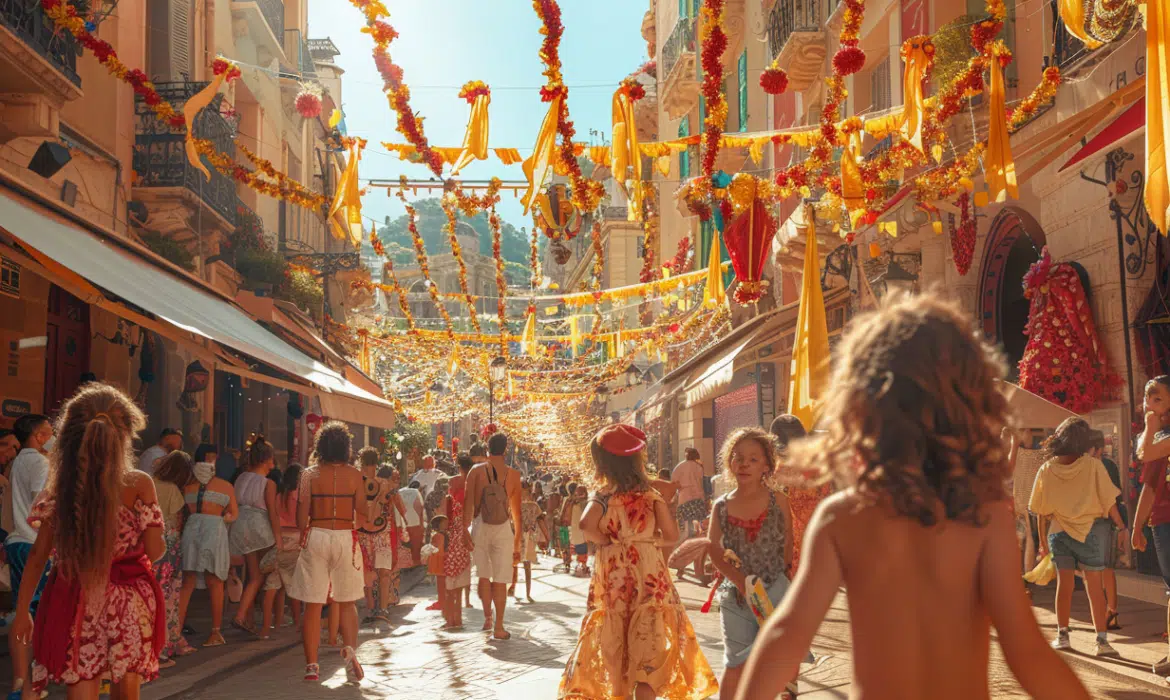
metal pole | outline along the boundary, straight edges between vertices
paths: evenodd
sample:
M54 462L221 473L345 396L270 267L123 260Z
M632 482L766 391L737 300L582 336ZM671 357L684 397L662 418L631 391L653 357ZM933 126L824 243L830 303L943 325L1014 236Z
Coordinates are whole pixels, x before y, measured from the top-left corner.
M489 423L494 423L494 381L489 377Z

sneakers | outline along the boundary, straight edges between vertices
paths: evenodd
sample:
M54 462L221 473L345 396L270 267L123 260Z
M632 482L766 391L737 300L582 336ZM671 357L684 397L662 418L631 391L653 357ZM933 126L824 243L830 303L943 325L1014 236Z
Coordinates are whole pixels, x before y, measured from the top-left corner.
M1071 650L1071 644L1069 636L1069 631L1066 629L1062 629L1058 631L1056 639L1051 643L1051 647L1056 650Z
M1099 639L1096 642L1094 655L1097 657L1119 657L1120 655L1118 651L1110 645L1108 641Z
M1170 657L1164 657L1152 665L1152 673L1163 677L1170 676Z

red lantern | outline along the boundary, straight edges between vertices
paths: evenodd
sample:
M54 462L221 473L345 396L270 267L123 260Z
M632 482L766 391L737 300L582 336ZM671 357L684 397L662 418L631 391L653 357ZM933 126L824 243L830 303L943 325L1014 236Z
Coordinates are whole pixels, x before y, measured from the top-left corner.
M745 305L759 300L763 294L764 284L762 276L764 265L770 253L772 241L777 229L777 224L762 201L756 199L742 214L728 225L724 232L724 242L728 251L738 283L735 293L735 301Z

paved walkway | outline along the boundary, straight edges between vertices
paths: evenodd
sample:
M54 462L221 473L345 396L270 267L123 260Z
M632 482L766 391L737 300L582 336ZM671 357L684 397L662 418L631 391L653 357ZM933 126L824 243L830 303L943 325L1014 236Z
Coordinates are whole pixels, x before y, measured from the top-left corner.
M479 629L483 619L479 610L465 610L466 632L440 632L441 615L424 609L433 598L433 586L424 581L404 597L404 604L396 609L393 628L363 628L359 653L368 674L362 686L348 685L337 651L322 650L322 684L303 683L303 658L297 637L287 629L270 642L245 642L234 636L226 652L188 667L186 660L144 689L143 700L219 700L226 696L263 700L293 697L310 699L407 698L411 700L493 700L497 698L554 698L564 663L573 646L584 607L588 580L552 572L547 558L536 568L533 604L509 602L507 619L514 638L507 642L491 642ZM1160 624L1164 628L1164 608L1126 601L1121 614L1127 629L1117 636L1119 650L1127 660L1104 662L1075 653L1065 657L1091 689L1094 697L1128 700L1170 697L1170 686L1149 673L1147 658L1166 648L1156 637ZM848 611L842 594L834 604L813 645L820 661L800 678L802 700L824 700L848 697L851 660ZM701 643L717 673L721 664L719 614L698 612L707 592L691 582L678 584ZM1026 698L995 647L990 671L994 698ZM1073 637L1074 648L1089 650L1092 637L1082 594L1078 592ZM1036 593L1038 619L1049 628L1051 590Z

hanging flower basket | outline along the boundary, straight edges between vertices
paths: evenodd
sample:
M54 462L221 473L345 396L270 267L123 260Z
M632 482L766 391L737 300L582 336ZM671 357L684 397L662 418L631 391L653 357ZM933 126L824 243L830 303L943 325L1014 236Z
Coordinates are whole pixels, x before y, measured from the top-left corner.
M320 90L314 86L305 85L297 96L295 102L296 111L304 118L309 119L317 118L322 112L322 104Z

